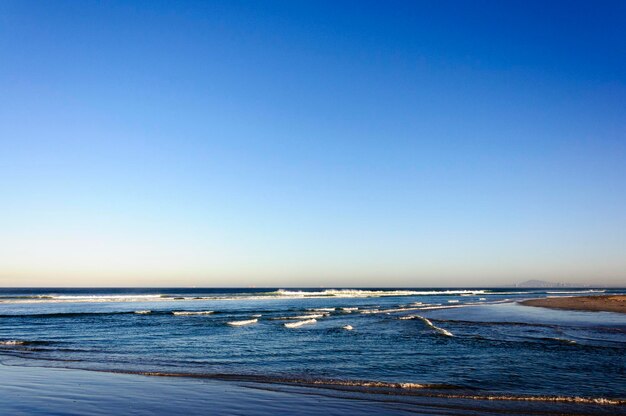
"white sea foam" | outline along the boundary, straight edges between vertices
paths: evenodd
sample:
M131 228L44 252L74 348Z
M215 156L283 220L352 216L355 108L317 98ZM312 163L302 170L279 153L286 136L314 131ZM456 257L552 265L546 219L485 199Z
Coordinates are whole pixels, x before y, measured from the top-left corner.
M153 312L150 310L138 310L133 312L136 314L150 314Z
M359 312L363 314L389 314L394 313L407 312L421 310L424 308L420 307L399 307L401 308L382 309L360 310Z
M112 300L119 300L121 301L130 299L132 300L139 299L144 300L157 299L162 297L164 295L158 294L153 294L137 295L131 294L123 295L112 294L108 295L48 295L46 296L53 299L64 300L83 300L94 301L103 300L107 301Z
M167 294L114 294L92 295L67 295L47 294L35 295L22 298L2 299L2 303L43 303L86 302L90 303L109 302L161 302L184 301L228 301L281 299L288 298L296 299L301 298L323 298L327 297L354 298L386 297L397 296L464 295L476 295L490 293L486 290L425 290L421 291L413 290L371 290L349 289L329 289L317 291L291 290L280 289L279 291L260 293L221 294L205 296ZM333 311L337 308L319 308L329 311Z
M172 314L175 315L181 316L198 315L207 315L212 314L215 312L213 311L173 311Z
M449 331L445 329L439 327L435 325L428 319L422 316L418 315L412 315L414 316L409 316L398 318L404 320L414 319L418 319L422 321L428 326L440 334L446 336L453 337L454 335Z
M448 300L448 303L459 303L459 300Z
M272 320L297 320L314 319L318 319L323 318L329 316L329 314L319 314L309 313L305 315L290 316L274 317L269 319Z
M400 308L394 308L382 310L379 311L379 313L384 313L388 314L393 313L406 312L418 310L420 309L416 307L410 307L412 308L406 307L402 307Z
M28 343L27 341L17 340L6 340L4 341L0 341L0 345L7 346L11 346L24 345Z
M345 312L351 312L359 310L359 308L357 307L342 307L341 310Z
M227 325L234 326L243 326L253 324L258 322L258 319L248 319L250 320L232 321L227 322Z
M399 383L380 381L352 380L338 380L320 379L316 380L314 379L310 380L306 379L300 380L296 379L288 380L287 381L309 385L338 386L346 387L365 388L404 389L409 390L416 389L438 388L442 385L421 384L409 382Z
M308 319L306 320L305 320L294 322L285 323L284 326L288 328L296 328L305 325L314 324L318 321L315 319Z
M592 293L603 293L606 291L604 290L595 290L592 289L588 290L582 290L562 291L546 291L546 293L551 294L571 294Z
M110 295L37 295L23 298L2 300L2 303L11 303L24 304L37 303L91 303L114 302L142 302L167 300L162 298L162 295L116 295L112 294Z
M342 329L350 331L354 329L353 328L351 325L344 325L342 328Z
M328 289L321 291L299 291L279 289L275 294L279 296L290 297L345 297L349 298L360 297L378 297L401 296L417 296L440 295L476 294L485 294L486 290L448 290L440 291L432 290L426 291L404 290L370 290L348 289Z
M262 314L255 314L250 316L253 318L257 318L262 317Z

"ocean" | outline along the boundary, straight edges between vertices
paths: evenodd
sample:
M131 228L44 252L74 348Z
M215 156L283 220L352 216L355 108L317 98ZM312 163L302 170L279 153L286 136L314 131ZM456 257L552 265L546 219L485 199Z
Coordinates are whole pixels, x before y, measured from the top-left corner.
M267 289L198 289L162 288L154 289L0 289L0 360L4 365L59 367L111 372L179 377L183 376L296 386L402 395L516 401L536 401L620 405L626 404L626 316L617 313L564 311L518 305L517 300L540 297L624 293L616 289Z

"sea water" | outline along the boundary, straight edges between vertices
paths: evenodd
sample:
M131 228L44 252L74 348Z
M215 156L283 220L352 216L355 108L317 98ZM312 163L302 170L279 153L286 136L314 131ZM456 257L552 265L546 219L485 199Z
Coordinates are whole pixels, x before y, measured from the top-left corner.
M616 290L423 289L166 289L0 289L0 360L6 364L64 367L116 372L229 379L279 383L375 389L446 397L491 398L503 400L554 400L623 403L626 396L626 315L606 312L573 312L518 305L517 300L537 297L624 293Z

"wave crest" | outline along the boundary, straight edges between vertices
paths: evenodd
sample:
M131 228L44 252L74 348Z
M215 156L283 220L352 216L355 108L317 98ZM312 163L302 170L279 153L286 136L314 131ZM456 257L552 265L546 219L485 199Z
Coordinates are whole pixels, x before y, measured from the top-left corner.
M213 311L173 311L172 313L173 315L182 316L202 315L207 315L212 314L215 312Z
M270 294L274 294L278 296L289 297L377 297L406 296L419 296L438 295L485 294L486 290L445 290L441 291L433 290L424 291L406 290L374 290L352 289L328 289L321 291L316 291L290 290L280 289L275 292L270 292Z

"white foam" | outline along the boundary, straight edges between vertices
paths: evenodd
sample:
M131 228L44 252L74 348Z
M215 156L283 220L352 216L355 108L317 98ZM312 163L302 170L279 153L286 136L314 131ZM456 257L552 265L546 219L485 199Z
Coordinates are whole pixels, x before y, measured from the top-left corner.
M277 291L261 293L244 293L232 295L220 294L205 296L186 296L155 294L114 294L92 295L66 295L44 294L22 299L10 299L2 300L3 303L44 303L73 302L162 302L207 300L216 301L266 300L290 298L294 299L303 298L325 298L329 297L352 298L386 297L395 296L466 295L479 295L490 293L486 290L425 290L421 291L413 290L370 290L348 289L329 289L317 291L289 290L281 289ZM336 308L319 308L324 311L334 311Z
M12 346L23 345L27 344L27 341L17 340L7 340L5 341L0 341L0 345L8 346Z
M419 310L420 310L424 309L420 307L400 307L402 308L382 309L361 310L360 313L367 314L387 314L403 312L407 312Z
M342 329L350 331L354 329L353 328L351 325L346 325L342 327Z
M150 310L138 310L133 312L136 314L150 314L153 312Z
M290 319L319 319L328 316L328 314L308 314L306 315L298 316L287 318Z
M595 290L589 289L591 290L582 290L562 291L546 291L546 293L551 294L570 294L589 293L603 293L606 291L604 290Z
M172 314L175 315L181 316L198 315L207 315L212 314L215 312L213 311L173 311Z
M248 319L250 320L233 321L227 322L227 325L234 326L243 326L256 323L258 322L258 319Z
M294 328L299 327L305 325L314 324L318 321L315 319L309 319L305 320L294 322L285 323L284 326L288 328Z
M269 318L272 320L300 320L313 319L317 319L322 318L328 316L327 314L306 314L308 315L291 316L279 317Z
M115 302L136 302L159 301L166 300L160 295L112 295L39 295L28 298L3 300L2 303L20 304L41 303L92 303Z
M422 316L418 315L412 315L414 316L409 316L398 318L404 320L414 319L418 319L422 321L428 326L433 329L440 334L446 336L453 337L454 335L450 332L433 324L430 320Z
M457 303L460 301L458 300L448 300L448 303Z
M48 297L53 299L64 300L76 300L80 301L83 300L94 301L103 300L107 301L114 300L118 300L122 301L127 300L143 299L144 300L157 299L162 298L163 295L159 294L133 295L121 295L111 294L109 295L45 295Z
M298 291L279 289L278 291L271 293L279 296L300 298L309 297L345 297L349 298L360 297L412 296L445 295L468 294L485 294L486 290L450 290L438 291L434 290L426 291L404 290L370 290L348 289L328 289L321 291Z

